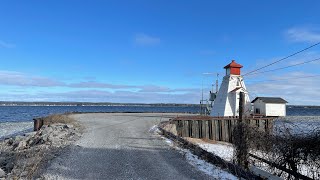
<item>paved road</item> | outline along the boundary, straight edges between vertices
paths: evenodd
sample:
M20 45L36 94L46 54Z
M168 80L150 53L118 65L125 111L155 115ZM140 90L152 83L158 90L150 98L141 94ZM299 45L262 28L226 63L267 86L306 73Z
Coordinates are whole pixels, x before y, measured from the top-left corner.
M103 113L99 114L81 114L73 115L78 121L82 122L87 129L82 138L78 141L67 151L52 161L45 174L45 179L209 179L209 177L198 170L191 165L187 163L182 154L171 148L168 144L158 137L148 132L150 128L161 120L161 114L114 114ZM163 121L169 118L162 118Z

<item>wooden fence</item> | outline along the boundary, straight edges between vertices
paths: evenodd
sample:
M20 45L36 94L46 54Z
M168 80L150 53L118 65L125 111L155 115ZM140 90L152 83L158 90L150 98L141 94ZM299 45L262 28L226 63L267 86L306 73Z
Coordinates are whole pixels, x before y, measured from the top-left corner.
M186 116L182 117L178 117L171 120L176 126L178 136L183 137L189 137L203 139L211 140L228 142L232 143L233 135L233 129L236 124L240 119L237 117L221 117L199 116ZM258 127L261 130L267 132L272 131L273 126L272 122L274 118L270 117L266 118L261 118L249 117L242 120L252 126Z

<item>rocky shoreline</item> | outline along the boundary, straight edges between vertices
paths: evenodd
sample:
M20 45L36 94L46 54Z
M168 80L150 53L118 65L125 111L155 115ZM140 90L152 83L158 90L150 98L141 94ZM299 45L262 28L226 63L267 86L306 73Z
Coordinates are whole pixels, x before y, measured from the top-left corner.
M22 136L18 136L6 139L0 142L0 179L29 179L40 178L41 171L44 170L48 162L55 157L65 148L73 142L80 138L82 131L80 126L74 122L70 121L71 123L51 123L42 127L39 131L35 132L27 133Z

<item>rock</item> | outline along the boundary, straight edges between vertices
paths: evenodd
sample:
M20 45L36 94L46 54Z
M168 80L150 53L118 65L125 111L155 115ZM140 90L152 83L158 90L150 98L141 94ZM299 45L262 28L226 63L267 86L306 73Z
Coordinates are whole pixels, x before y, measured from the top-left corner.
M11 138L5 141L7 145L11 146L14 142L15 141Z
M32 131L34 132L25 133L25 136L34 136L38 133L36 131Z
M44 129L43 128L42 134L49 134L53 132L54 130L55 129L51 126L52 127L48 127Z
M14 138L16 142L17 141L22 141L20 140L24 139L24 137L19 135Z
M0 178L4 178L6 174L0 167Z
M74 128L74 126L70 124L65 124L63 127L66 129L70 129Z
M18 145L15 149L16 150L21 150L26 148L27 144L27 142L25 141L20 141Z

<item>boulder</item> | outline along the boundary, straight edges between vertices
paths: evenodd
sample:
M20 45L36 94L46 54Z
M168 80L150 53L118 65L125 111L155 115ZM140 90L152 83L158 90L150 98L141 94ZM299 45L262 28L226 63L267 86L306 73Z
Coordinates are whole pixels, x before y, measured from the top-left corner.
M16 150L21 150L26 148L27 146L27 142L25 141L20 141L18 145L15 149Z
M38 133L36 131L32 131L34 132L25 133L25 136L34 136Z
M6 175L6 174L0 167L0 178L4 178Z

